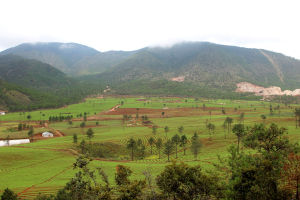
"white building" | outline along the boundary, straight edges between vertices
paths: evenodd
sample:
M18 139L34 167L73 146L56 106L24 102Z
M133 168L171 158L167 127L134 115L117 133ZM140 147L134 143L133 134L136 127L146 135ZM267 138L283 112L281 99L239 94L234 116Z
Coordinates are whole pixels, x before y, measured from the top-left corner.
M42 132L42 137L53 137L53 133L49 132L44 132L43 134Z
M28 139L18 139L14 140L0 140L0 147L5 146L17 145L21 144L25 144L30 143L30 140Z

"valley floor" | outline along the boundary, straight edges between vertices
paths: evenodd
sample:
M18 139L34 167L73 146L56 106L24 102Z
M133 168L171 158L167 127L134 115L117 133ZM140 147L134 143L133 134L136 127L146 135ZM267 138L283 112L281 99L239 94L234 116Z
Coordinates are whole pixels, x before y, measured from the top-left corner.
M9 113L4 116L0 116L0 138L5 140L9 135L9 139L28 138L28 129L17 131L18 123L25 123L33 126L35 135L32 143L0 148L0 193L7 187L18 193L21 198L32 199L39 193L52 194L64 186L74 175L73 164L78 154L78 149L73 142L73 134L78 134L78 144L84 139L89 142L85 132L91 127L95 134L90 143L116 144L121 148L117 155L106 158L97 158L91 163L96 167L102 167L113 185L115 169L118 164L129 166L133 172L133 178L144 179L143 171L151 170L153 178L160 173L164 166L168 164L166 155L162 153L159 159L157 147L153 146L153 154L149 153L151 148L147 141L151 136L155 139L161 138L165 142L175 134L186 135L189 140L197 131L203 144L196 160L187 145L186 156L182 147L178 147L179 151L177 160L186 162L193 165L200 164L204 170L213 169L213 163L218 163L218 155L224 158L227 156L227 149L230 145L238 143L234 133L228 133L228 129L223 127L226 116L234 119L233 124L238 123L242 112L244 115L243 123L248 126L258 123L264 123L268 124L275 123L288 129L290 139L294 142L300 141L299 129L295 127L294 109L298 105L291 105L287 106L282 104L258 101L216 100L186 98L132 97L106 97L104 98L91 98L82 103L72 105L62 108L36 111L23 113ZM127 142L130 138L141 139L146 146L146 155L144 159L131 161L130 152L125 151ZM67 116L73 115L72 124L68 121L48 122L49 116ZM44 131L54 132L55 137L44 139L39 135ZM210 134L206 126L208 122L215 125L216 129ZM84 127L79 127L84 119L84 113L86 113L86 123ZM142 122L142 116L148 116L147 124ZM184 128L181 134L177 131L180 125ZM164 131L165 126L169 126L169 133ZM153 126L157 126L157 132L153 133ZM175 151L171 156L171 160L175 159ZM273 115L270 114L270 105L272 105ZM261 119L261 115L266 115L266 120Z

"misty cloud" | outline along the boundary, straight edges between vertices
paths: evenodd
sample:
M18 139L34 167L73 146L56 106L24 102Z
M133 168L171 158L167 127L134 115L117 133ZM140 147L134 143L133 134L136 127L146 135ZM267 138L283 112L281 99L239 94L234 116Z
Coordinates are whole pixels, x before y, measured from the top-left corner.
M172 0L160 1L156 0L150 1L137 0L123 1L119 0L103 1L90 0L84 1L60 1L56 0L48 1L29 0L25 1L10 0L2 2L0 16L0 51L25 42L74 42L90 46L100 51L117 50L132 50L142 48L146 46L160 46L167 47L177 42L188 41L205 41L229 45L234 45L253 48L261 48L283 53L295 57L300 58L298 47L300 43L300 30L297 26L300 15L298 11L300 4L297 0L277 1L262 1L256 0L240 1L236 0L220 1L216 0L206 1L182 1Z

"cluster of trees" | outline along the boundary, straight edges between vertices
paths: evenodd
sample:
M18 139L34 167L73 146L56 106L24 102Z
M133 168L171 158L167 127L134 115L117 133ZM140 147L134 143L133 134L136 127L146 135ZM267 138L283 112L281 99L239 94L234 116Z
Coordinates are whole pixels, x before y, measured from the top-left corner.
M88 141L87 143L85 139L82 139L78 144L78 136L77 134L73 134L73 142L76 146L76 147L81 154L87 154L93 157L102 158L115 158L121 155L126 149L121 145L109 142L102 143L94 142L91 141L94 136L94 132L92 128L88 128L88 129L85 134L89 142Z
M61 122L65 120L72 120L73 116L74 115L70 115L64 116L65 115L61 115L59 116L49 116L49 122Z
M101 167L91 168L89 164L93 160L86 155L80 155L74 164L77 174L54 196L47 196L39 195L35 200L76 200L91 199L95 200L106 199L131 200L146 199L174 199L214 199L277 200L287 200L300 199L299 189L300 183L300 163L299 148L297 144L292 144L286 136L287 132L285 128L281 128L274 124L267 126L260 124L244 129L242 124L233 127L233 132L243 133L240 142L244 147L244 151L240 151L238 146L232 144L228 150L228 157L220 158L219 162L214 165L216 169L208 171L203 171L199 165L194 166L190 166L184 163L177 163L174 161L165 167L163 171L154 179L150 170L146 169L143 173L145 178L138 180L131 180L132 170L126 166L120 165L117 166L114 178L115 184L110 184L108 177ZM2 200L11 199L17 199L16 195L7 188L2 195Z
M25 123L19 123L17 129L19 131L26 130L30 128L31 127L27 124Z
M183 154L184 157L186 155L186 151L188 148L188 143L190 142L191 144L190 149L193 154L194 154L196 160L202 145L198 135L195 131L194 135L193 135L189 141L185 134L180 136L176 133L172 138L165 141L164 142L162 138L158 138L156 141L153 137L150 137L147 141L147 142L150 147L150 154L153 155L153 148L155 145L159 159L161 158L161 152L167 156L168 160L169 161L170 161L170 157L174 152L176 156L176 160L178 157L178 152L180 147L181 147L184 153ZM139 159L143 159L146 155L146 146L141 139L139 139L135 140L134 138L130 138L127 142L127 146L126 147L129 151L131 159L132 160L136 159L135 158Z

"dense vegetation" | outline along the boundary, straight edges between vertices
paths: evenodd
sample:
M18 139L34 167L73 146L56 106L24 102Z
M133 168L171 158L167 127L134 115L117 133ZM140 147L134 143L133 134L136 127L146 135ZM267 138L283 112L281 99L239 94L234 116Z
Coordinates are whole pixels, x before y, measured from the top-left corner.
M8 49L0 53L2 55L12 54L21 56L28 59L34 59L53 66L65 73L74 73L74 70L71 68L83 59L87 57L96 55L99 52L94 49L83 45L72 43L25 43L20 45L13 48Z
M80 84L75 80L71 79L61 72L47 64L34 60L25 59L21 57L12 55L6 55L4 56L0 56L0 93L1 97L0 102L0 106L2 109L6 109L10 111L25 110L30 110L44 108L57 107L80 101L89 94L98 92L100 90L95 87L92 87L88 85Z
M26 43L6 50L0 53L0 55L12 54L21 56L25 58L38 60L51 65L63 72L69 75L73 75L77 76L85 74L91 74L98 73L102 72L111 67L121 62L135 52L114 51L104 52L100 52L92 48L82 45L74 43L36 43L32 44Z

